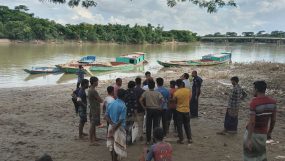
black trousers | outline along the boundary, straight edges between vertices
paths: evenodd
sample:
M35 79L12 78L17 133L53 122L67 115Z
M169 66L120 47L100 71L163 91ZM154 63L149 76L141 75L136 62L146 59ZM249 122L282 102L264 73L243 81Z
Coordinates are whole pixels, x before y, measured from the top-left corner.
M170 111L167 109L166 109L162 111L162 127L163 125L164 136L166 136L168 134L169 130L170 118L169 120L170 115Z
M146 120L146 134L147 142L150 142L151 141L151 137L152 129L154 129L160 126L160 122L161 114L162 112L160 110L152 109L147 109Z
M174 124L174 128L176 132L177 128L177 122L176 113L176 109L169 109L169 113L168 118L169 122L168 120L168 131L169 129L170 123L173 118Z
M198 101L199 97L196 101L195 96L197 94L193 95L192 96L190 103L190 110L191 116L198 117Z
M182 125L184 125L184 129L186 134L186 136L188 140L192 139L191 135L190 118L190 113L188 112L184 113L177 111L176 110L177 126L178 136L180 141L183 141L184 137L183 139L183 132Z

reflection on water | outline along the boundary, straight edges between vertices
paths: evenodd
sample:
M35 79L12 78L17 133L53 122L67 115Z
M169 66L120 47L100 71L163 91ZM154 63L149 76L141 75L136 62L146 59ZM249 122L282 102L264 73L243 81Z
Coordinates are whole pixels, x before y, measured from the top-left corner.
M231 45L208 43L192 43L194 44L180 45L126 45L80 44L47 44L43 45L27 44L0 44L0 88L25 86L46 85L76 82L77 76L73 74L69 75L65 74L50 74L30 75L21 70L24 68L29 68L33 66L52 66L56 64L64 63L70 60L77 59L85 55L97 55L97 60L104 61L114 60L115 57L133 51L140 51L148 53L146 59L150 62L146 66L142 66L130 71L94 73L93 74L101 79L113 79L117 77L121 77L141 75L147 70L148 70L154 73L163 68L157 64L155 60L178 60L197 59L206 54L227 51L232 51L233 55L232 58L234 62L267 61L278 62L285 63L285 57L284 53L285 49L285 46L278 46L274 44L229 44Z

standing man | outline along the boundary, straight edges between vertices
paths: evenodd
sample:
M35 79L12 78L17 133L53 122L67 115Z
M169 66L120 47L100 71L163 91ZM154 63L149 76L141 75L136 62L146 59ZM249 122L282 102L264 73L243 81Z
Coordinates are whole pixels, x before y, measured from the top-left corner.
M226 132L235 134L237 133L238 119L238 115L241 98L242 100L245 96L244 94L243 96L243 91L239 84L239 78L235 76L231 78L231 82L233 86L233 88L229 96L229 98L227 110L225 117L224 124L224 129L222 132L218 132L217 134L224 135Z
M87 98L85 90L87 89L89 85L89 81L87 79L83 79L81 82L81 86L77 96L78 110L80 119L79 124L79 138L81 139L84 137L82 136L87 136L87 134L83 133L83 129L85 124L87 121L87 111L86 113L87 107Z
M185 85L185 87L191 89L190 80L189 82L189 77L190 77L188 73L184 73L181 77L181 78L183 81Z
M116 81L115 85L113 86L114 88L114 96L115 100L117 97L117 93L120 88L121 88L122 84L122 79L121 78L117 78Z
M116 131L117 130L122 126L124 129L126 125L126 111L127 109L124 101L123 100L125 96L125 90L123 89L119 89L117 95L118 96L116 100L111 103L107 108L106 115L105 113L105 118L110 125L108 129L107 140L107 147L108 147L110 152L111 152L112 161L118 161L118 153L115 152L115 140L114 135ZM126 138L126 136L119 136L122 140Z
M134 90L135 91L136 99L137 109L135 111L136 119L138 123L138 137L142 142L143 140L143 129L144 117L145 111L141 104L139 102L140 97L141 97L144 92L144 91L141 86L142 85L141 83L141 79L142 78L138 77L135 79L136 85L136 86Z
M114 97L114 87L112 86L108 86L107 89L107 94L108 94L105 98L103 104L103 114L105 115L106 110L109 104L113 102L115 100Z
M84 79L84 73L85 75L84 69L82 65L79 65L79 68L77 72L76 71L76 75L78 75L77 88L81 87L80 86L81 81Z
M140 100L140 102L141 106L145 108L147 112L146 117L146 136L147 140L146 144L150 144L152 128L154 129L159 126L161 114L162 109L161 108L161 104L162 104L164 100L162 94L156 91L154 91L155 83L155 82L151 80L151 81L148 82L149 90L144 92L141 97Z
M192 143L191 129L190 124L190 113L189 103L191 96L191 90L188 89L183 87L183 83L182 79L178 79L175 84L179 87L178 88L174 94L174 100L176 101L177 105L176 112L177 124L177 128L179 140L177 140L178 145L179 144L183 144L183 132L182 125L184 125L184 128L188 141L189 144Z
M143 87L144 86L148 85L148 82L151 78L152 80L151 74L148 70L146 73L145 71L145 78L146 78L143 83Z
M198 76L197 71L193 71L192 74L193 79L192 92L192 96L190 104L191 117L193 118L197 118L198 116L198 100L201 92L201 88L203 80Z
M99 95L95 88L98 86L98 81L99 81L97 77L91 77L90 79L90 83L91 85L88 91L88 99L90 106L90 114L89 112L90 120L90 128L89 133L90 145L99 145L97 144L96 143L96 139L97 141L96 134L96 126L99 126L100 124L100 103L103 103L103 101Z
M156 91L157 91L162 94L162 95L164 99L164 101L162 105L162 122L164 134L165 137L167 135L169 130L168 131L169 117L168 103L170 96L169 91L164 87L163 86L164 82L163 78L160 77L156 79L157 84L157 88Z
M244 136L244 148L243 152L244 156L244 161L253 161L251 160L260 161L267 161L266 150L266 140L271 138L271 134L275 125L276 119L276 101L273 99L265 95L265 90L266 92L267 85L265 81L255 81L254 84L254 94L255 98L253 98L250 104L250 118L248 123L246 129ZM268 127L269 124L269 129Z

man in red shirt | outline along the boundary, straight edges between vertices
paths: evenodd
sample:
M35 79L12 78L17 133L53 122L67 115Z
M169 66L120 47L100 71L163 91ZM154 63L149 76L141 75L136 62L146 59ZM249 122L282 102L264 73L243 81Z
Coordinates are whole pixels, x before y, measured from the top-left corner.
M276 101L273 99L265 95L266 87L267 89L267 84L263 81L255 81L254 84L254 94L255 98L253 98L250 104L250 119L247 125L244 137L244 161L251 161L255 160L262 161L267 161L266 150L266 140L271 138L271 134L275 125L276 117ZM268 129L268 127L270 121L270 125Z

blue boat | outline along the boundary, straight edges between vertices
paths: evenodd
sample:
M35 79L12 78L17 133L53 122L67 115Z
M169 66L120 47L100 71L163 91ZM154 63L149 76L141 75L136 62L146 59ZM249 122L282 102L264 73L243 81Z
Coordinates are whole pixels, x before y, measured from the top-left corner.
M58 73L62 72L59 68L55 67L33 67L30 69L23 69L24 71L30 74L41 74L54 73Z
M91 63L95 61L96 60L96 56L85 56L83 57L77 62L82 63Z

